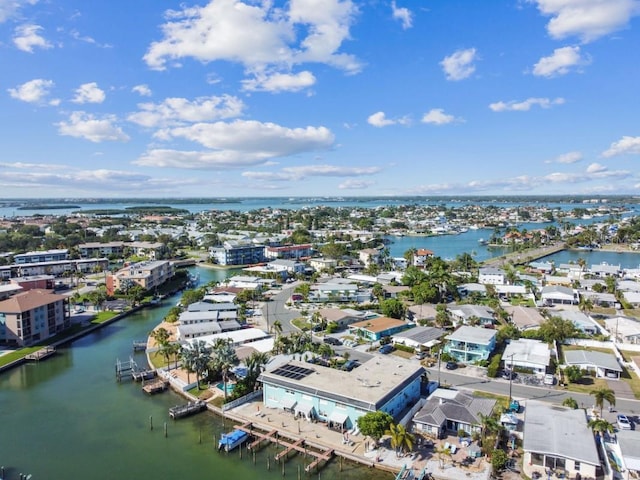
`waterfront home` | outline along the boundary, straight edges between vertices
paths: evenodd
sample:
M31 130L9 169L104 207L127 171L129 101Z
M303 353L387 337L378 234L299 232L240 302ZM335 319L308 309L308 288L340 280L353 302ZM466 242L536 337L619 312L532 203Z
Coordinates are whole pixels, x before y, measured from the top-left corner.
M488 359L496 344L496 330L490 329L463 325L451 334L446 337L447 341L444 348L444 352L455 358L458 362L470 364L479 361Z
M541 289L541 298L544 305L574 305L579 303L578 293L572 288L558 285L547 285Z
M278 408L292 413L295 417L324 422L331 428L341 430L354 428L359 417L370 412L383 411L395 418L412 406L420 399L421 386L425 370L419 365L398 358L378 355L372 358L350 371L342 370L309 363L292 360L262 373L258 380L263 386L263 400L265 408Z
M589 273L590 273L599 277L622 277L622 270L621 265L611 265L604 263L591 265L588 269Z
M540 324L546 320L541 314L538 309L530 307L518 306L505 306L505 311L509 314L511 323L517 327L520 331L530 330L539 328Z
M417 249L414 254L412 259L412 263L414 267L420 268L424 268L426 263L429 258L434 256L434 252L430 250L426 249Z
M456 390L437 388L429 397L421 409L412 418L414 432L423 433L438 438L443 438L448 435L457 435L460 430L466 432L469 436L475 432L481 432L482 417L491 415L497 403L495 399L476 396L472 394Z
M414 348L415 351L430 351L432 348L441 343L441 337L445 334L444 330L438 328L432 327L417 326L392 335L392 342L395 344L400 344Z
M550 364L550 350L547 344L538 340L528 339L511 340L507 345L502 356L505 368L512 370L518 369L541 375L545 374Z
M68 300L66 296L54 294L47 290L30 290L25 292L17 293L7 299L0 302L0 341L11 346L23 347L35 344L57 334L70 327L71 323L68 305Z
M108 295L113 295L116 290L124 291L135 284L139 285L146 291L152 291L172 278L175 273L175 268L173 263L165 260L159 261L149 261L133 263L119 270L113 274L108 274L106 278L106 287Z
M381 316L354 323L349 326L349 333L372 342L378 341L383 337L390 336L407 329L413 326L402 320L399 320L388 317Z
M478 275L478 283L485 284L498 285L502 285L506 283L505 270L495 267L480 267Z
M528 267L530 271L539 273L544 274L552 274L554 270L555 266L553 262L539 261L529 262Z
M573 281L572 277L566 276L561 276L545 275L543 281L544 286L561 286L569 288L573 285Z
M487 306L471 304L464 304L462 305L453 305L447 308L451 319L455 325L473 325L473 324L482 326L489 325L493 325L495 318L495 313L493 309Z
M265 246L264 253L265 258L270 260L277 259L286 259L290 260L293 259L297 260L309 258L312 254L313 248L311 244L300 244L296 245L276 246Z
M584 275L585 272L583 267L581 265L573 263L561 263L556 267L555 272L558 274L565 276L571 280L576 279L581 279Z
M600 460L593 432L588 426L588 421L586 413L583 409L573 409L534 400L527 400L524 416L523 445L524 454L523 463L523 472L528 478L533 478L535 472L539 477L546 478L547 472L551 471L566 478L575 478L578 473L583 480L594 480L602 475L600 467Z
M264 291L277 282L273 279L262 278L257 276L240 275L236 275L226 279L224 282L224 288L237 288L243 290L248 290L258 292Z
M637 319L619 316L605 319L605 325L607 329L612 335L615 341L630 344L640 344L640 323Z
M616 434L617 441L621 456L622 465L620 465L621 469L621 473L624 480L628 480L631 478L640 478L640 432L637 430L619 430Z
M204 322L196 322L181 324L178 325L176 329L177 335L177 340L184 341L201 337L208 336L241 329L243 327L236 321L206 321Z
M227 240L220 246L210 248L209 253L212 260L216 263L222 265L247 265L260 263L265 261L265 246L255 244L250 241L235 241Z
M623 370L614 354L604 353L604 352L585 350L564 350L564 363L568 366L577 366L589 372L594 372L597 378L618 379Z

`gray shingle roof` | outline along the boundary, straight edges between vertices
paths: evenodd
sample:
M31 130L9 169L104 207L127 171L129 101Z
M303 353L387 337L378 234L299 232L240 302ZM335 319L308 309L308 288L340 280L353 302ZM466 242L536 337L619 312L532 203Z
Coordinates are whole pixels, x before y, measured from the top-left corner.
M441 426L445 420L450 420L471 425L477 424L481 424L480 414L485 415L490 415L497 401L489 398L478 397L459 391L455 393L455 396L441 397L436 391L427 401L420 411L417 412L413 419L414 422L435 426Z

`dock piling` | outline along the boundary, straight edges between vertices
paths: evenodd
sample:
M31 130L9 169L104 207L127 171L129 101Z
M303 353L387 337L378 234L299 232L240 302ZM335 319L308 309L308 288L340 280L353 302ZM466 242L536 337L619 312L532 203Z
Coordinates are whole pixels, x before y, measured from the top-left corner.
M165 422L164 425L164 435L166 439L168 435L167 428L167 422Z
M150 430L152 431L153 429L153 419L151 415L149 417Z

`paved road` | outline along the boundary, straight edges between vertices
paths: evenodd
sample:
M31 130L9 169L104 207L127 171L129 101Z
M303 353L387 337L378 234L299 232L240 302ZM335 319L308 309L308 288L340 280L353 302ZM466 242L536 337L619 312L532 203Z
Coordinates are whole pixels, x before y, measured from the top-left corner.
M449 371L444 369L439 370L435 367L427 369L430 380L437 381L439 377L441 383L463 388L475 390L507 396L509 395L509 381L501 379L493 379L479 378ZM568 397L574 398L580 406L589 407L594 404L593 397L589 395L547 387L530 386L512 383L511 388L512 397L518 399L533 399L560 404ZM611 422L615 423L616 412L624 413L634 417L640 415L640 401L631 399L617 398L615 412L607 412L606 402L603 416Z
M291 323L292 320L300 316L300 312L294 309L290 309L285 307L286 302L288 301L293 289L296 285L296 283L284 284L281 291L274 295L270 301L261 304L262 316L267 330L272 326L274 321L279 320L282 326L282 333L285 334L297 330Z

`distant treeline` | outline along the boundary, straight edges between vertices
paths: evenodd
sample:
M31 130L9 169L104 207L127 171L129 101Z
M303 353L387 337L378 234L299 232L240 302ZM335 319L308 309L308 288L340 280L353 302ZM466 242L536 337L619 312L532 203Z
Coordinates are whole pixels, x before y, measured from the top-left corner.
M138 206L134 207L128 207L124 209L95 209L79 210L72 213L77 213L103 216L126 215L130 214L147 215L165 215L169 214L182 215L191 213L185 209L179 209L169 206Z
M58 209L81 208L80 206L76 205L57 205L51 204L53 205L43 204L30 204L28 205L23 205L16 208L18 210L54 210Z

